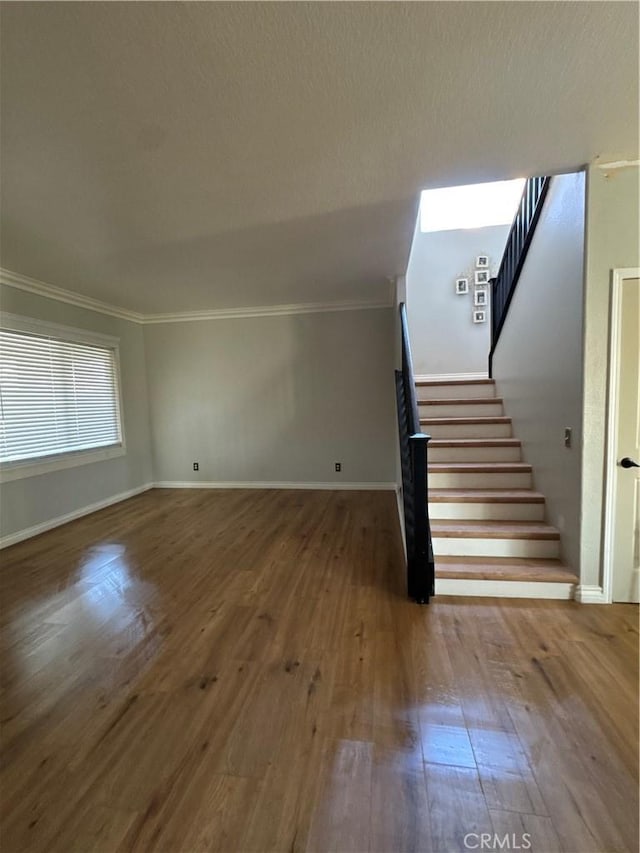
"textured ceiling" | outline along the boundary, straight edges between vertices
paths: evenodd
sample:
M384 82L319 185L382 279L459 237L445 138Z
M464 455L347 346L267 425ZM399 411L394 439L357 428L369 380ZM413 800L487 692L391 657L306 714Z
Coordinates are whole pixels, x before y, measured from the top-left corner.
M383 293L387 277L405 271L420 188L572 169L602 154L609 160L638 157L638 7L636 3L481 3L2 3L2 267L124 307L145 313L373 298Z

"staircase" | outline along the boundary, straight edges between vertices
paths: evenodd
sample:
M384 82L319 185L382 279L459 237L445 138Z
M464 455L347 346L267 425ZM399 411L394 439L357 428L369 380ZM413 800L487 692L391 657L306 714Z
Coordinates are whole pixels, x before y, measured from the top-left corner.
M573 598L577 577L560 559L560 536L558 530L545 523L545 497L533 489L532 467L522 460L521 442L512 435L511 419L505 416L502 399L496 396L493 379L469 380L419 380L416 384L421 430L432 437L429 447L429 509L435 559L436 595L475 595L565 599Z

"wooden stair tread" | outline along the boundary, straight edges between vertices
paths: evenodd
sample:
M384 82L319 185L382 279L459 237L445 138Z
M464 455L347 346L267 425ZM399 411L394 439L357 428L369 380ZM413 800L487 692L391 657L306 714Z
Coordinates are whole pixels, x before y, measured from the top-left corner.
M535 582L565 583L578 584L579 578L561 561L552 559L514 558L509 557L499 558L451 556L436 557L435 573L437 578L441 578Z
M481 397L477 398L433 398L425 400L417 400L418 406L429 405L490 405L503 403L503 398L499 397Z
M443 386L454 386L459 385L463 386L468 385L480 385L495 384L495 380L488 378L476 378L474 379L462 379L448 380L444 379L422 380L416 380L415 385L418 387Z
M429 447L452 447L456 448L471 447L521 447L521 442L518 438L499 437L495 438L490 437L486 438L432 438Z
M544 495L533 490L523 489L458 489L436 488L429 490L429 502L437 503L446 502L475 503L545 503Z
M464 538L499 539L550 540L559 540L559 530L543 522L468 520L437 520L431 522L432 538Z
M506 416L481 416L475 417L453 416L446 416L444 417L435 417L431 418L423 417L420 418L420 423L428 425L472 425L495 424L511 424L511 418Z
M532 467L529 463L519 462L489 462L480 463L464 462L454 462L428 463L428 471L431 473L479 473L483 472L490 473L531 473Z

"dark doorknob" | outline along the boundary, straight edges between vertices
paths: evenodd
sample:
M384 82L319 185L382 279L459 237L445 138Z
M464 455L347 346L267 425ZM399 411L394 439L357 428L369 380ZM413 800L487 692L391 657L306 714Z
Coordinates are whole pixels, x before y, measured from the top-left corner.
M640 465L629 457L625 457L620 460L620 466L627 469L636 467L637 469Z

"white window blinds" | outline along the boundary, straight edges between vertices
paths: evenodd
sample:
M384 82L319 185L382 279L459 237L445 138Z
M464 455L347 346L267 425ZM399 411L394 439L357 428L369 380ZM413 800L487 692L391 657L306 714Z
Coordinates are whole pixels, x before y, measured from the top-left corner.
M121 437L116 355L114 348L60 339L43 335L0 329L0 462L9 463L119 444Z

